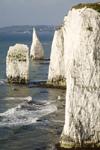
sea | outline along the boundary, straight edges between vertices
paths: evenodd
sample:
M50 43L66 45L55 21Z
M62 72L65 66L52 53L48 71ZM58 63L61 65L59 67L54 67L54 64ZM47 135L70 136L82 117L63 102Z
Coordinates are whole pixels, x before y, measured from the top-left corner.
M29 49L30 49L32 42L32 34L26 33L28 34L15 33L17 34L4 33L0 33L0 150L56 150L56 144L59 143L60 137L63 130L65 114L65 93L66 93L65 89L49 88L36 86L34 83L47 81L48 76L48 72L50 60L49 60L51 52L51 47L53 38L53 34L39 34L37 35L43 47L44 51L44 60L30 60L29 77L29 81L28 85L14 84L8 84L6 74L6 57L10 46L14 46L17 43L24 44L28 45Z

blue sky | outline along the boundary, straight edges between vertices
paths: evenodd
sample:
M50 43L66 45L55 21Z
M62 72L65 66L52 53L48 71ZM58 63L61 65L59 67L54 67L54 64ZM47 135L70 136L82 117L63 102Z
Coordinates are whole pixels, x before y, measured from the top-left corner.
M63 21L65 14L66 16L71 7L80 3L90 3L97 2L97 0L61 0L0 0L0 27L3 27L15 25L61 25L61 24Z

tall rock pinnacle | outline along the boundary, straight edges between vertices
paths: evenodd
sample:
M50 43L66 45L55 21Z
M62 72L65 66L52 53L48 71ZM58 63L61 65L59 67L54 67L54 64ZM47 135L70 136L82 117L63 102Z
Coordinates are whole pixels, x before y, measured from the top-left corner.
M33 28L33 39L30 52L30 58L33 59L43 59L44 57L44 51L40 41L39 40L36 34L35 28Z

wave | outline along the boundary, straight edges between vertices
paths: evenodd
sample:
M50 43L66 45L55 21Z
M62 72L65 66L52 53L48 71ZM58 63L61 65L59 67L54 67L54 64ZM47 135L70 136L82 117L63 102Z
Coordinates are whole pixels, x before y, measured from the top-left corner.
M6 84L6 79L1 79L0 82L0 84Z
M48 43L41 43L44 45L48 45Z
M50 45L51 47L51 43L47 43L45 42L41 44L44 45Z
M16 107L9 109L5 112L4 113L0 113L0 127L5 126L11 127L12 126L20 126L27 125L31 124L36 123L39 118L44 116L57 110L57 107L55 105L46 103L44 104L31 104L31 105L27 103L28 104L21 104Z
M32 99L32 97L30 96L26 96L28 97L5 97L4 100L24 100L31 101Z

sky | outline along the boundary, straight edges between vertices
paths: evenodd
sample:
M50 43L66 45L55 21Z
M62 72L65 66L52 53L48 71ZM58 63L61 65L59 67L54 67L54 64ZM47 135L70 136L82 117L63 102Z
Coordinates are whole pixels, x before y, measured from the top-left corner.
M16 25L56 25L58 26L62 24L64 17L64 16L68 14L68 12L72 6L76 5L80 3L94 3L99 1L97 0L0 0L0 28L2 27L6 27Z

